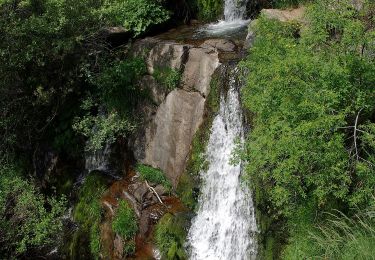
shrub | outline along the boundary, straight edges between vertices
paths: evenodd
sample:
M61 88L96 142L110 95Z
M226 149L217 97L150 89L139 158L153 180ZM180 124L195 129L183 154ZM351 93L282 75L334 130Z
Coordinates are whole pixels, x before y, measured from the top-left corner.
M103 11L107 18L113 21L115 25L121 24L128 30L133 32L135 36L137 36L146 31L153 25L156 25L164 22L168 20L170 16L169 12L166 10L159 4L155 1L151 0L108 0L106 2L106 7Z
M156 68L153 75L155 77L156 81L163 85L163 86L166 90L170 91L178 87L182 75L180 71L168 67L164 67L162 68Z
M198 4L198 14L199 18L205 20L210 21L217 20L223 14L224 2L223 0L197 0Z
M0 254L3 258L14 259L19 258L30 249L41 249L45 248L50 249L58 245L59 238L63 227L61 219L66 209L66 199L47 198L43 196L33 183L21 177L19 169L13 166L8 166L0 165Z
M373 204L370 207L356 214L352 217L349 217L343 213L338 211L335 214L329 213L328 218L323 221L323 224L313 225L309 224L302 226L299 229L293 230L289 245L285 249L283 255L284 259L368 259L372 259L375 254L375 249L373 245L375 244L375 231L373 228L375 224L375 208ZM304 230L302 233L301 228Z
M120 235L123 239L128 240L133 238L136 234L138 230L137 219L133 209L129 206L127 202L123 201L120 201L119 207L113 221L112 225L113 231Z
M186 218L174 216L168 212L160 219L156 227L155 232L155 238L156 244L164 257L169 260L170 259L186 259L187 257L184 248L185 239L187 234L185 229L186 223Z
M81 248L82 245L88 248L91 253L95 258L99 257L101 245L100 244L100 232L99 227L102 217L103 210L99 200L106 188L104 176L94 172L87 176L83 185L80 190L78 201L74 209L74 220L79 223L79 230L74 235L71 250L72 255L83 253L84 249Z
M164 173L160 170L146 165L138 164L136 167L137 172L138 172L143 180L146 180L150 182L163 185L166 189L170 191L172 188L170 181L166 178Z

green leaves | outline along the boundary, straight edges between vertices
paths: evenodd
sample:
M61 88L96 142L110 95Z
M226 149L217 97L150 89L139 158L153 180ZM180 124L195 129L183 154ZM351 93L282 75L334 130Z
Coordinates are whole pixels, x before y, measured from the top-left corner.
M275 211L283 215L293 214L295 208L304 203L307 199L311 199L323 207L330 201L335 200L357 205L367 202L372 192L370 186L375 184L369 176L375 173L372 163L364 163L373 157L366 150L373 151L364 135L360 135L354 140L352 130L358 110L367 110L360 117L361 130L375 106L374 100L375 64L371 57L363 55L362 48L369 48L366 40L371 34L371 29L365 32L364 28L368 20L365 14L351 8L349 2L345 1L339 4L335 1L317 1L308 11L309 24L304 28L294 23L283 23L261 17L255 28L257 37L248 59L244 64L249 71L247 85L242 94L245 106L255 114L254 125L247 142L248 175L264 190ZM357 151L364 157L359 161L353 157L355 141L364 144L367 148L362 147Z
M161 24L169 19L170 15L168 11L155 1L149 0L107 0L105 6L103 10L104 15L108 17L108 19L112 19L113 23L119 25L119 24L123 26L128 30L134 33L135 37L145 32L153 25Z
M40 192L32 183L20 177L19 170L12 166L6 166L2 165L0 169L0 228L2 231L0 234L0 253L3 257L14 258L18 257L31 248L47 248L57 246L57 240L62 230L62 217L66 209L66 199L63 197L59 199L45 197Z
M154 183L163 185L168 191L171 191L172 187L171 183L170 182L166 177L164 173L159 169L154 168L146 165L138 164L136 168L136 170L140 175L143 181L144 180Z
M128 205L128 203L122 200L119 204L119 207L117 211L113 221L112 224L113 231L120 235L124 240L129 240L134 239L135 236L138 230L138 228L137 219L133 209Z

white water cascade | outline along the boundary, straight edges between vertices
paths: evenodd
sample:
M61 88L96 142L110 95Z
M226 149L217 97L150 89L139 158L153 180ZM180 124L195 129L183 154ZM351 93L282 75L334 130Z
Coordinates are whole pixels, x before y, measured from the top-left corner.
M238 71L234 70L229 82L229 89L225 99L224 95L221 98L220 110L213 123L207 149L207 158L209 165L208 170L200 173L202 181L201 194L199 200L199 208L196 216L192 221L192 225L189 231L187 246L190 252L190 259L197 260L236 260L255 259L257 247L255 237L257 230L254 209L251 194L247 188L241 181L241 165L232 165L230 162L238 141L243 142L244 138L241 108L235 75Z
M245 19L246 15L246 7L249 0L225 0L224 9L224 20L220 20L219 22L210 24L202 28L198 31L198 35L220 36L224 36L231 35L235 31L240 30L247 26L250 21Z
M246 12L246 7L248 0L227 0L225 1L224 12L224 16L226 21L233 21L240 20L244 20Z

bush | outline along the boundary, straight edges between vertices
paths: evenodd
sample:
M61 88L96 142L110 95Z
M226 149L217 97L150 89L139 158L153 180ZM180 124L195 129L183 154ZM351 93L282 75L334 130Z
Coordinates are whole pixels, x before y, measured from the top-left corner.
M283 253L283 259L349 259L372 259L375 254L375 249L373 245L375 244L375 231L373 228L375 224L375 208L373 204L367 209L359 212L352 217L349 217L338 211L334 214L328 214L328 218L323 221L323 224L313 225L309 224L302 226L298 229L292 231L290 242ZM300 232L302 227L305 232Z
M375 74L369 72L375 70L375 63L371 58L361 54L358 50L358 45L370 51L369 39L373 38L364 28L367 19L365 14L355 11L345 0L337 5L335 0L319 1L310 8L308 14L309 26L299 31L299 25L294 23L285 23L261 18L256 29L257 38L246 63L249 73L247 80L247 86L243 89L242 96L245 107L255 114L253 128L247 141L246 159L250 162L247 166L248 177L253 179L252 183L259 183L276 214L291 215L294 210L311 198L321 207L328 206L330 201L343 201L353 206L365 205L372 195L375 180L368 172L374 173L374 161L372 144L366 139L366 135L373 136L372 131L363 129L371 128L371 116L375 102L372 86L375 79ZM359 128L368 134L361 134L357 140L364 146L356 148L360 155L353 157L354 141L352 127L359 112L361 117Z
M164 173L160 170L146 165L139 164L136 166L136 170L140 175L143 180L146 180L152 183L160 184L164 186L169 192L172 188L170 181L166 178Z
M147 31L152 25L156 25L164 22L168 20L170 16L169 12L166 10L159 4L155 1L151 0L114 0L106 0L106 7L103 12L109 20L113 20L114 24L121 24L128 30L133 32L135 36L137 36Z
M161 252L164 258L169 260L182 259L188 259L184 250L185 239L187 234L185 229L186 223L186 219L180 217L174 216L168 212L160 219L156 227L155 232L155 238L156 244L158 248Z
M123 201L120 201L119 207L114 218L112 225L113 231L120 235L124 240L128 240L134 238L138 230L137 219L133 209L129 206L127 202Z
M138 85L138 81L146 72L146 66L144 61L140 59L132 59L123 61L117 61L108 66L93 79L93 83L97 88L83 100L81 108L84 112L83 116L76 118L72 129L88 138L87 150L94 151L101 149L106 143L111 144L120 136L124 136L135 129L136 123L132 115L132 111L139 101L146 97L146 94L142 91Z
M83 185L80 190L79 195L78 202L75 207L73 215L75 221L79 222L79 230L74 235L71 247L71 257L84 254L84 246L88 249L95 258L99 257L101 245L100 244L100 232L99 228L102 218L103 210L99 200L106 189L106 184L105 177L98 173L94 172L87 176Z
M161 68L156 68L153 75L155 77L156 81L163 85L163 86L166 90L171 91L179 86L180 81L182 75L180 71L168 67L165 67Z
M207 21L211 21L216 20L221 16L223 15L224 5L224 1L222 0L197 0L198 10L198 16L199 18Z
M41 194L34 184L21 177L19 169L13 166L8 166L0 165L0 255L5 258L11 259L22 258L21 256L31 249L51 249L58 245L59 239L63 228L62 221L62 217L66 210L66 204L67 202L65 198L57 199L52 197L48 198Z

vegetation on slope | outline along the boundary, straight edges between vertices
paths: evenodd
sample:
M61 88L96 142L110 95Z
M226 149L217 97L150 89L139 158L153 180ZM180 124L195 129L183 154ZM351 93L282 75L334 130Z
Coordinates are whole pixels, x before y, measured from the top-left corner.
M28 256L32 256L32 249L39 248L46 250L51 250L61 242L59 239L61 235L62 227L62 217L64 213L66 204L65 198L58 199L52 198L47 198L29 181L22 177L21 172L18 167L7 165L2 161L0 167L0 254L3 258L12 259L19 258L27 256L26 252L31 252Z
M169 213L167 213L161 218L156 226L155 233L155 240L156 244L163 255L163 259L173 260L177 259L187 259L186 253L184 247L185 241L187 234L186 228L185 228L187 221L186 217L182 215L175 216Z
M257 37L253 48L244 64L250 71L247 85L242 94L244 105L254 113L253 128L246 142L245 158L250 162L246 167L247 176L254 184L258 206L261 210L273 218L273 224L277 219L284 218L289 223L310 204L313 214L307 214L304 222L311 223L317 218L323 220L322 212L340 209L352 215L351 207L367 207L373 200L375 183L374 126L375 91L374 86L375 78L374 43L375 39L373 11L375 7L373 2L367 1L361 10L355 9L350 1L326 1L318 0L308 8L307 25L301 28L301 24L293 23L283 23L261 17L255 29ZM291 239L291 243L302 243L301 240Z
M113 231L121 236L124 240L124 251L125 255L132 255L135 251L135 236L138 230L137 218L133 209L129 206L127 202L123 201L120 201L117 211L112 223L112 227Z
M72 258L92 258L90 257L98 258L101 251L100 232L99 226L102 220L103 209L100 203L100 199L106 188L106 184L105 177L98 173L94 172L87 176L81 189L80 189L78 201L74 209L73 216L74 220L79 224L79 229L74 233L69 250L69 256Z

